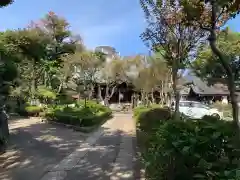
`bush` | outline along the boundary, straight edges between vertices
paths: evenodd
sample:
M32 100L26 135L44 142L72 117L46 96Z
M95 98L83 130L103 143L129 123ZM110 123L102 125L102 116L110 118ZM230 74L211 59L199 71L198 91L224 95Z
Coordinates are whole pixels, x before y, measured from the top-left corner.
M25 106L24 110L23 111L23 115L25 112L25 115L30 116L38 116L39 114L43 109L42 107L38 106L34 106L28 105L30 106Z
M40 87L42 86L38 87L38 91L37 93L38 97L44 100L50 100L48 101L52 100L55 100L57 96L55 92L50 89L49 89L45 87Z
M171 117L171 111L170 109L165 107L163 108L152 108L140 107L135 109L134 114L136 121L137 127L142 131L148 133L148 132L152 132L154 129L159 127L159 125L161 125L163 121L169 120Z
M133 112L133 116L137 119L135 120L138 120L139 115L145 112L150 110L150 108L148 107L142 106L138 106L140 107L136 107Z
M90 109L94 112L96 113L100 111L104 111L111 110L106 106L104 106L94 101L87 101L86 103L86 107ZM79 101L77 103L78 106L83 107L84 107L85 103L85 101L83 100Z
M218 117L209 115L206 115L202 117L202 121L203 120L211 122L216 122L220 119Z
M67 124L85 127L87 126L91 126L99 124L111 116L112 113L110 109L108 108L93 102L88 102L89 106L85 107L83 105L80 101L75 107L70 107L66 105L60 105L49 107L45 113L44 117L48 120L56 121L59 122Z
M58 95L56 100L57 104L61 105L68 104L76 103L76 100L75 100L70 96L64 94L60 94Z
M231 123L211 118L205 117L204 119L197 121L190 120L180 121L173 121L175 120L166 121L156 129L156 133L150 134L148 146L142 154L143 161L146 168L146 178L155 180L164 179L183 180L204 179L216 179L223 180L238 179L236 177L239 155L240 155L238 147L234 142L235 134Z
M154 134L160 125L162 125L164 121L169 120L171 117L171 112L169 108L162 108L140 107L136 107L138 108L134 109L134 116L136 121L137 131L137 141L139 148L143 150L147 148L148 146L150 134Z

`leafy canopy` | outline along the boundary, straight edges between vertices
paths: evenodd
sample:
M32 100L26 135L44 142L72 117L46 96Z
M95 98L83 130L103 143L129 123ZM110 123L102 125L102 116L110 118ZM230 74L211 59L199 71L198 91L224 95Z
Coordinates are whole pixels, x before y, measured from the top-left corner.
M197 59L192 63L192 67L196 74L201 77L207 80L214 78L220 79L221 78L226 78L227 76L225 69L222 66L219 61L217 56L213 54L209 46L209 45L206 44L200 48L197 54ZM239 80L240 60L240 33L231 31L227 27L224 31L223 29L219 34L217 41L217 46L225 55L227 61L231 68L235 78L235 80Z

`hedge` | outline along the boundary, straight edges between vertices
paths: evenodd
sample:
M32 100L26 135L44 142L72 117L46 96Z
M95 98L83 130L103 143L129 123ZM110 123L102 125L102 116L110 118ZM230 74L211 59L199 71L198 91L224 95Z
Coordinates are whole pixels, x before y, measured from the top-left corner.
M44 110L43 107L32 105L25 104L27 105L24 105L21 107L20 108L18 111L19 114L23 116L39 116L40 113Z
M48 108L44 115L45 118L50 121L54 121L66 124L74 125L83 127L97 125L97 124L101 124L101 122L110 117L112 113L110 109L106 107L93 102L88 102L86 108L81 102L75 105L75 107L71 107L64 105L59 105Z
M142 161L145 166L146 174L145 173L146 179L157 180L165 179L172 180L190 180L199 179L203 180L208 179L217 179L222 180L239 179L240 170L238 170L238 166L240 155L240 151L239 146L236 142L236 137L235 130L231 123L226 121L216 119L212 117L206 116L202 119L197 121L195 120L182 118L181 120L163 119L164 115L159 111L151 109L151 108L147 110L143 108L135 114L135 118L146 117L140 121L137 119L139 129L143 132L147 132L145 134L147 141L142 149L141 155ZM150 126L141 125L141 123L145 124L152 121L158 121L150 124L156 127L149 128ZM146 115L152 112L156 113L151 117Z

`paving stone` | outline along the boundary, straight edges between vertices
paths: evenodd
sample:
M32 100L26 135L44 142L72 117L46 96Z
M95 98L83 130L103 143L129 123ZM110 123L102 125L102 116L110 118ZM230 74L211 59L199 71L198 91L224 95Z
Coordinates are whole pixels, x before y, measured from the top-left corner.
M64 180L67 175L67 172L65 171L57 171L53 172L49 172L42 177L41 180Z

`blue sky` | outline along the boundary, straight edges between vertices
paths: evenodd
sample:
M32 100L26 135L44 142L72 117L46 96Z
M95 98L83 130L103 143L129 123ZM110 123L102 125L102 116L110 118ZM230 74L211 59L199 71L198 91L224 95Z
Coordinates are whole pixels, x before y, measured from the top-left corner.
M144 17L139 4L139 0L120 0L118 1L112 0L42 0L15 0L14 4L0 10L0 30L21 28L27 26L31 20L37 20L43 17L47 12L52 11L61 16L66 18L70 25L73 32L82 36L84 41L88 48L93 48L99 45L109 45L114 47L123 55L131 55L141 53L147 53L147 49L139 37L139 36L144 30ZM236 31L240 31L240 22L240 17L239 17L229 23L231 28Z

